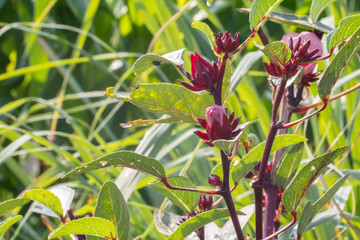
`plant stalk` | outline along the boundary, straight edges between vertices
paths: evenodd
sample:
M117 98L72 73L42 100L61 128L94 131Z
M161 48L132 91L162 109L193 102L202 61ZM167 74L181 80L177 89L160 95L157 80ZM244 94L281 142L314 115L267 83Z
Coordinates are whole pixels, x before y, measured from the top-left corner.
M220 192L225 201L226 204L236 233L238 240L245 240L244 234L243 234L239 220L236 211L234 203L232 198L231 191L229 185L229 180L230 164L231 162L227 156L224 151L220 150L222 162L223 172L223 186Z
M262 239L263 234L262 233L262 204L263 188L265 177L265 172L273 143L276 135L277 131L280 127L276 120L277 116L278 109L285 91L286 84L286 80L281 80L281 82L278 89L279 89L274 102L272 112L271 123L263 154L257 179L252 185L254 189L255 201L255 207L256 229L256 239Z

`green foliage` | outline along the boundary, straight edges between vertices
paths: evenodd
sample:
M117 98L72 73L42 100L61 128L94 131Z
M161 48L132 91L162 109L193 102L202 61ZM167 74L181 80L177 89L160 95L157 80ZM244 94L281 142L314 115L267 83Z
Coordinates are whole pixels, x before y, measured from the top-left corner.
M334 0L313 0L310 9L310 15L312 22L314 22L315 23L323 10L332 2L334 2Z
M264 24L267 17L276 7L276 6L280 4L283 0L254 0L251 8L250 17L250 27L251 31L253 29L257 30Z
M149 53L151 54L146 54L137 59L133 66L133 69L136 74L139 74L143 72L149 68L155 65L156 66L162 64L171 64L175 66L184 64L183 54L185 53L186 49L181 49L174 52L168 53L164 55L160 56L160 55Z
M63 216L63 209L60 201L58 197L50 191L42 189L35 189L33 190L25 191L24 196L27 198L38 202L46 206L56 213L60 216Z
M19 207L21 207L30 201L29 199L25 198L19 198L17 199L11 199L1 203L0 206L0 216L1 216L7 213L13 209Z
M54 239L62 236L66 236L71 234L75 234L90 235L104 238L105 239L112 239L115 235L115 228L113 223L108 220L102 218L94 217L87 217L78 219L68 222L59 228L54 231L49 235L48 239Z
M302 168L300 170L296 175L289 185L285 190L282 197L284 205L287 211L291 213L295 212L298 208L300 203L303 198L305 193L309 187L313 182L323 171L330 163L343 154L347 147L343 147L333 151L329 153L324 154L314 159L309 162Z
M285 189L295 174L300 164L300 163L302 156L304 143L298 143L291 148L284 157L277 171L276 178L276 184L279 189Z
M229 217L229 213L227 209L215 209L205 212L201 213L186 221L179 226L176 230L169 238L169 240L182 239L189 235L190 234L194 231L207 224L208 223L221 219L228 217ZM242 214L239 210L237 215L241 215Z
M132 168L136 170L152 176L159 180L166 177L165 170L163 166L158 160L128 151L121 151L106 155L95 160L89 163L83 165L73 170L65 175L64 178L69 177L102 168L111 167L125 167Z
M354 15L345 18L341 20L338 27L333 30L332 34L328 35L331 36L331 37L328 49L331 49L335 47L346 39L352 36L357 30L360 25L360 15Z
M269 60L275 63L280 67L284 67L286 63L290 60L291 55L291 51L287 45L284 41L275 41L265 46L264 48L260 49L264 54L266 56L270 59Z
M321 100L328 99L331 92L332 88L343 72L345 68L354 54L358 51L360 44L360 24L357 29L346 43L340 50L339 52L332 61L329 66L325 71L323 75L320 80L318 89Z
M263 142L259 144L243 157L239 163L235 164L232 170L232 175L234 182L238 183L243 176L250 171L253 167L257 165L261 159L262 155L264 151L266 142ZM273 152L281 149L290 145L295 144L301 142L307 141L307 139L301 136L287 134L289 135L282 135L275 137L274 143L272 147L271 152Z
M18 221L23 218L21 215L19 215L14 217L4 220L6 221L0 222L0 236L1 236L14 224Z
M251 2L234 0L224 1L165 1L161 0L101 1L47 1L0 1L0 198L1 232L6 230L3 239L45 239L51 229L64 228L64 235L74 226L78 231L83 218L61 225L59 219L33 214L34 206L29 207L29 200L39 201L61 216L65 209L62 196L56 197L47 190L60 183L76 190L71 206L76 216L96 213L104 227L111 227L113 235L126 229L122 236L134 239L166 239L154 223L154 211L161 206L166 214L184 215L195 208L198 196L194 197L191 204L187 202L187 192L167 190L160 182L150 186L161 187L160 194L144 186L167 175L184 177L168 177L170 184L173 179L182 179L178 184L186 186L209 186L206 181L211 170L222 177L222 169L217 149L198 145L199 139L192 133L198 117L205 118L204 110L213 104L213 97L207 93L193 93L179 85L176 80L183 77L174 66L181 63L187 72L191 72L189 55L195 51L208 60L218 60L207 42L214 46L213 32L240 32L240 44L261 26L271 43L266 49L271 48L285 33L315 30L327 38L327 48L340 47L329 60L319 62L318 70L325 71L320 83L311 83L306 104L315 103L319 93L322 98L350 89L358 83L359 58L354 57L359 45L354 33L359 31L359 15L350 15L360 11L357 1L328 1L324 0L302 1L255 0ZM288 133L308 138L304 153L296 152L298 145L284 151L285 158L275 179L279 187L287 188L301 160L310 159L331 149L346 145L352 146L324 175L326 182L333 186L322 196L321 183L311 186L298 210L304 216L298 220L303 240L322 239L333 239L340 231L343 238L356 239L359 228L359 183L360 149L358 148L360 123L359 90L331 102L325 110L297 128L289 128ZM238 185L232 194L237 209L252 207L254 196L248 180L241 178L261 160L265 140L269 129L272 106L270 85L260 60L262 53L256 49L254 42L261 43L257 34L239 53L229 59L225 73L223 93L224 105L245 123L258 119L260 124L252 124L240 135L239 147L234 159L239 161L232 174ZM110 167L102 168L97 160L119 151L131 153L145 161L135 167L151 175L147 176L131 169ZM339 214L324 204L335 195L344 214L349 217L354 227L341 220ZM212 218L194 219L181 227L189 233L200 224L195 221L212 222ZM217 146L230 152L236 141L214 141ZM175 197L181 204L170 198L179 209L163 203L161 193ZM255 224L252 217L245 227L245 233L252 235ZM272 151L298 143L280 139L281 145L273 147ZM86 174L71 173L71 178L60 178L76 167ZM350 174L347 180L343 178L337 182L334 172ZM132 163L120 157L115 165ZM281 217L281 226L288 224L288 218ZM106 88L111 88L112 94L103 95ZM18 214L25 215L20 224L11 225L23 217ZM86 235L95 229L82 229ZM94 166L93 172L81 167ZM343 181L347 181L348 187L340 188ZM301 115L293 114L292 120L299 119ZM108 180L115 181L121 192ZM117 222L124 222L127 227L123 228ZM23 192L30 196L21 197Z
M157 191L169 199L173 204L189 214L193 212L193 211L196 206L197 201L199 200L200 194L195 192L190 192L184 191L174 190L167 188L162 182L158 182L156 183L150 184L150 187ZM169 183L173 186L179 187L192 188L194 187L194 184L188 179L184 177L179 176L176 176L172 177L168 177L167 179Z
M108 220L115 226L116 234L116 239L121 240L126 240L131 239L131 234L129 214L125 200L117 186L111 181L106 181L100 190L95 211L94 216Z
M298 235L303 235L307 227L313 219L320 211L324 206L327 202L329 202L346 180L348 176L349 175L345 175L345 176L338 180L331 188L327 190L325 194L314 203L308 202L305 206L302 212L301 219L300 217L298 228L298 232L297 230Z

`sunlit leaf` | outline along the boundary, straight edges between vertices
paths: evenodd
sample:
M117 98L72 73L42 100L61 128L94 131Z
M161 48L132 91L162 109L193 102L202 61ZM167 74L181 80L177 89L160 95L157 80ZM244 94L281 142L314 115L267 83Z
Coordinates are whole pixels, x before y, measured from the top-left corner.
M306 228L310 223L313 219L320 211L325 205L333 197L343 184L347 178L348 176L349 175L345 175L345 176L338 180L331 188L326 191L326 193L313 204L312 204L310 200L305 206L302 212L298 226L298 235L302 235L306 230Z
M106 155L86 164L83 165L66 174L63 178L65 177L69 177L87 172L94 170L113 166L114 167L128 167L152 176L160 180L161 179L166 176L165 170L162 164L158 160L138 154L133 152L127 151L121 151Z
M194 231L207 224L216 220L222 219L228 217L229 213L227 209L213 209L215 210L210 210L199 214L189 219L180 225L176 230L168 239L170 240L174 240L183 239ZM244 214L239 211L238 212L239 215Z
M7 213L13 209L19 207L21 207L30 201L28 198L18 198L16 199L12 199L5 201L1 203L0 204L0 216L1 216Z
M130 220L129 214L125 199L123 198L122 194L116 185L110 181L106 181L102 187L99 194L94 216L102 218L108 220L115 225L116 232L116 236L118 240L126 240L131 239Z
M300 16L293 14L289 13L271 12L268 16L268 20L281 24L291 25L294 26L307 30L317 30L321 32L328 33L330 32L334 29L320 22L313 23L309 22L309 20L307 16ZM238 11L243 12L249 12L252 10L248 8L239 8Z
M284 41L276 41L267 45L261 49L260 49L270 60L279 66L284 67L284 66L290 59L291 55L291 51L288 46Z
M4 220L6 221L0 222L0 237L14 224L18 221L24 217L20 215L14 217Z
M149 68L153 66L157 66L163 64L171 64L176 66L178 65L182 65L184 62L183 55L186 50L187 49L181 49L176 51L162 55L160 55L152 53L146 54L142 56L136 60L133 66L133 71L137 74L139 74L143 72Z
M160 114L166 114L170 117L165 118L166 122L193 123L197 123L196 118L205 118L205 109L213 105L213 99L211 95L207 93L204 93L200 95L193 92L179 85L164 83L159 83L157 84L144 84L140 85L139 89L133 89L130 97L122 100L128 101L140 108L147 111Z
M330 152L322 155L312 160L305 165L296 175L289 185L285 190L282 197L283 203L287 211L291 213L295 212L299 206L302 199L306 192L309 187L318 176L326 167L329 164L338 157L344 153L347 147L342 147Z
M321 13L331 2L336 1L334 0L313 0L310 9L310 15L312 22L316 22Z
M294 145L287 153L284 157L277 171L276 178L276 184L279 189L285 189L295 174L298 167L299 167L303 151L302 150L304 145L303 143L299 143L299 144Z
M91 235L105 238L106 239L113 239L115 236L115 229L114 224L109 221L108 220L96 217L87 217L78 219L68 222L59 228L55 230L49 235L48 239L54 239L62 236L66 236L71 234L80 235Z
M359 50L360 42L360 24L357 29L350 39L347 41L334 58L327 69L325 70L323 75L320 80L318 87L318 91L321 99L323 100L328 99L332 89L334 85L343 72L345 68L354 54Z
M276 6L280 4L283 0L254 0L251 7L250 18L250 28L251 30L255 29L256 31L264 24L267 17L276 7Z
M265 148L266 140L258 145L254 148L237 163L235 163L232 172L233 181L238 183L243 176L249 172L252 168L258 164L261 159L263 153ZM276 136L271 150L271 153L288 146L294 144L301 142L307 141L308 140L304 137L297 135L284 134L282 135Z
M192 27L199 30L204 33L209 41L210 44L212 48L215 46L215 39L213 33L213 32L209 26L205 23L204 22L196 21L191 24L191 28Z
M351 36L356 32L360 25L360 15L352 15L354 16L349 16L340 20L339 25L336 29L334 29L330 39L329 48L330 49L334 48L335 46L342 42L346 39Z
M58 197L53 193L48 190L40 189L35 189L33 190L25 191L24 196L30 199L38 202L44 205L53 211L60 216L63 216L63 211L61 203Z

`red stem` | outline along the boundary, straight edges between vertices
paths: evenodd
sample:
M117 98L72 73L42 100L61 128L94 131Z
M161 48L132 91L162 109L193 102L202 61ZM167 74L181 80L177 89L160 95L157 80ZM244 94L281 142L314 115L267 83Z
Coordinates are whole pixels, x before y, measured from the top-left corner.
M218 79L216 88L214 93L212 93L213 95L214 101L216 105L218 105L222 106L222 86L226 65L227 60L229 55L225 54L220 63L220 67L219 65L220 70L219 77Z
M329 102L330 102L337 99L354 91L360 88L360 83L353 87L346 90L334 96L329 98L328 101ZM295 113L297 113L301 114L306 112L310 109L320 105L323 104L323 101L321 101L307 106L299 107L294 110Z
M280 84L279 89L274 102L272 112L271 123L263 155L261 162L257 180L251 185L254 189L255 201L255 207L256 229L256 239L262 239L262 206L263 186L265 178L265 172L267 164L270 155L272 144L273 146L274 139L279 128L279 126L276 121L277 114L279 106L285 90L286 85L286 81L282 80Z
M283 232L295 224L297 220L297 215L295 211L294 213L292 213L293 218L292 222L287 225L283 228L267 237L263 238L263 240L269 240L277 236L281 233Z
M223 150L220 151L221 155L223 171L223 186L221 190L220 189L220 193L224 199L228 209L238 240L245 240L238 217L236 211L234 203L232 198L231 191L229 185L229 180L230 164L231 162Z
M323 106L321 108L314 112L308 115L307 115L304 117L293 122L286 124L285 124L281 127L285 128L289 128L306 120L310 118L316 114L322 111L327 107L328 101L329 100L327 100L323 102Z

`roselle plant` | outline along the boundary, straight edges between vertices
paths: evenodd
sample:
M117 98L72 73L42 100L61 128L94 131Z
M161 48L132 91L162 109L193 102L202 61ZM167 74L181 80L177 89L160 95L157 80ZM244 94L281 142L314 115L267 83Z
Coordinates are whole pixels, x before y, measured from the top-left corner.
M296 134L298 127L306 120L321 113L333 101L359 88L360 84L331 97L332 89L351 59L358 56L360 45L360 16L356 15L343 19L338 27L329 32L320 25L305 21L282 19L277 15L269 15L281 1L268 1L254 0L251 9L241 9L250 12L250 26L252 33L240 41L241 34L225 32L213 33L210 27L203 22L194 22L192 26L206 35L217 61L207 61L214 56L202 56L199 49L190 54L190 59L184 58L185 49L161 55L150 53L140 57L133 65L134 72L139 75L149 68L172 64L183 76L178 83L143 84L137 89L133 89L129 96L121 96L111 87L107 89L106 95L118 100L129 102L145 111L164 115L157 120L135 120L127 125L149 125L157 123L179 124L192 124L199 129L193 132L207 145L209 151L214 150L221 160L210 173L204 172L202 177L207 180L209 186L199 187L183 176L184 172L168 174L163 164L156 159L131 151L114 152L77 167L63 177L64 181L83 177L86 172L96 179L96 174L90 171L113 167L127 167L148 175L157 180L149 186L167 198L159 209L154 212L157 228L172 239L207 239L211 233L221 239L276 239L280 236L301 239L316 216L333 197L347 179L348 175L342 176L315 202L302 202L311 185L319 178L324 181L322 174L333 161L345 153L347 146L330 150L306 162L300 167L303 156L303 149L307 138ZM33 208L43 214L47 210L49 216L58 217L63 224L49 234L49 240L72 234L76 239L131 239L130 219L125 197L114 182L108 181L101 186L93 216L76 216L70 206L74 194L73 190L66 187L47 190L37 189L26 191L24 197L9 200L0 204L1 215L32 200L39 204ZM233 92L230 67L234 58L239 58L249 43L255 43L264 56L262 63L272 90L272 111L268 133L265 141L259 143L249 129L256 121L245 121L233 111L229 111L227 101ZM289 32L277 41L271 41L262 28L269 16L272 20L304 28L301 33ZM249 184L253 190L254 203L241 209L236 208L236 200L232 194L239 184ZM0 224L0 234L23 217L19 214ZM163 210L169 200L183 215L171 215ZM230 218L223 228L209 229L209 224L226 218ZM320 101L307 105L310 95L318 96ZM255 231L245 227L248 221L255 221ZM323 9L318 9L312 17L314 23ZM326 60L331 63L324 69L319 66ZM318 92L309 90L313 85L317 86ZM191 62L189 70L184 67L187 61ZM172 219L166 225L164 218ZM293 134L288 134L289 129L294 129ZM255 42L256 36L261 42Z

